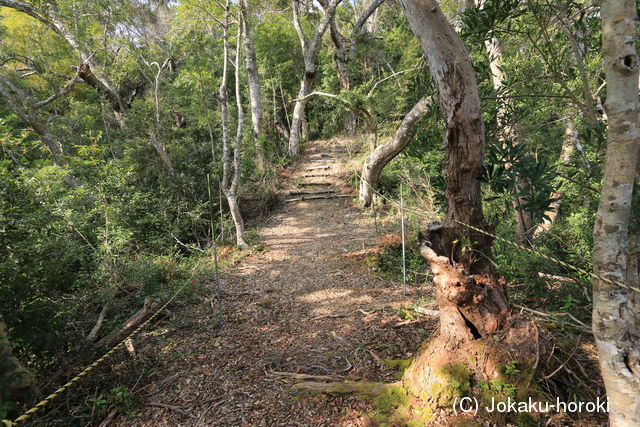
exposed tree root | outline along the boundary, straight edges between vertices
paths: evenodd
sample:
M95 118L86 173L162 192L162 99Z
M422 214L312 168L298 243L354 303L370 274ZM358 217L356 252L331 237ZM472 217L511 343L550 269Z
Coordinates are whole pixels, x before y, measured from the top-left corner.
M376 395L388 389L395 387L401 386L401 382L387 383L348 382L335 382L327 383L307 381L307 382L298 383L292 386L292 389L300 391L307 391L316 393L331 394L343 394L372 395Z
M307 380L330 381L337 381L341 379L338 377L327 375L315 375L299 373L289 372L273 371L269 371L268 374L275 376L286 377L301 380Z

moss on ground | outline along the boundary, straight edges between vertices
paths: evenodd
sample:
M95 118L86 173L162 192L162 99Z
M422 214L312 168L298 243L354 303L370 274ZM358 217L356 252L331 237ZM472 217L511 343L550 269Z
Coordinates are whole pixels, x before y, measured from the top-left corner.
M403 375L405 370L410 366L413 361L413 357L406 359L380 359L381 364L382 363L390 369L395 370L395 375L397 379L401 379Z
M413 397L409 392L401 383L384 389L373 398L374 411L367 415L375 422L383 426L396 425L419 426L423 426L429 423L432 419L433 411L427 403Z

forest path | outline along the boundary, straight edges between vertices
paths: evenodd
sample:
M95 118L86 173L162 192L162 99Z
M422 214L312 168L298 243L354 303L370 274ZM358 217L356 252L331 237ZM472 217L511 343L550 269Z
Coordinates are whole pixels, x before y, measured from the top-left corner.
M279 192L288 200L315 195L298 193L325 190L316 196L338 196L338 198L286 201L259 229L259 239L265 250L255 251L222 271L223 323L220 329L213 328L214 316L209 303L181 309L164 340L159 339L154 354L157 370L143 397L147 405L157 403L175 408L147 406L139 418L117 420L122 425L371 425L364 413L370 404L352 396L295 398L290 389L293 379L271 374L275 371L338 376L353 380L393 380L393 374L373 358L369 350L384 358L407 358L421 343L425 328L431 329L431 320L398 326L400 320L394 307L415 303L426 290L416 289L411 297L402 297L401 284L370 274L362 258L374 251L379 242L370 216L353 206L352 195L343 196L350 190L339 176L347 159L343 144L330 141L316 141L308 144L302 157L285 172L288 176Z

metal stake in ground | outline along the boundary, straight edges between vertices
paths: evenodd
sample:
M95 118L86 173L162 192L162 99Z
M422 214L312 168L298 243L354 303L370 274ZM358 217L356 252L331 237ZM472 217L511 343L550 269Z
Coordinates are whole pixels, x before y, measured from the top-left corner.
M401 223L402 245L402 249L403 271L403 296L407 296L406 287L406 266L405 243L405 232L404 213L403 190L403 185L401 182L400 189L401 213Z
M376 202L376 198L374 194L371 199L371 204L374 220L374 224L376 235L376 237L379 237L380 233L379 232L377 220Z
M216 297L216 327L221 327L221 307L220 284L219 270L217 252L217 240L215 236L213 207L212 202L212 195L210 177L208 173L207 175L208 193L209 197L210 211L210 226L211 236L214 252L215 277L216 289L215 287Z
M220 223L220 227L221 231L220 232L221 236L221 240L224 241L224 223L223 218L222 197L222 187L223 186L219 185L219 203ZM211 202L211 194L210 196L210 204ZM212 233L212 237L213 239L213 235Z

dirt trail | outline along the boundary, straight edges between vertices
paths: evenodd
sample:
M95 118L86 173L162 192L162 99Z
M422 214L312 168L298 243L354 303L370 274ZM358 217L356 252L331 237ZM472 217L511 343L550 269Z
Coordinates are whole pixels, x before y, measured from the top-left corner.
M222 272L223 306L223 325L218 330L212 327L214 317L208 303L180 310L180 325L174 325L153 350L157 368L153 382L141 393L147 406L139 416L129 419L110 420L119 424L136 425L371 425L365 415L369 404L354 397L295 397L291 391L292 379L271 374L275 371L337 376L352 380L393 380L393 374L373 358L369 350L384 358L405 358L418 348L426 329L431 330L433 325L429 320L401 326L392 306L415 303L418 290L410 297L402 298L401 285L370 274L362 261L354 262L352 255L378 243L370 217L352 205L353 195L344 196L348 189L337 175L346 156L334 142L310 142L303 157L290 170L292 176L280 191L284 199L299 199L305 197L339 197L285 202L259 229L260 242L266 249L243 258L238 264ZM322 189L323 193L303 194L317 190Z

